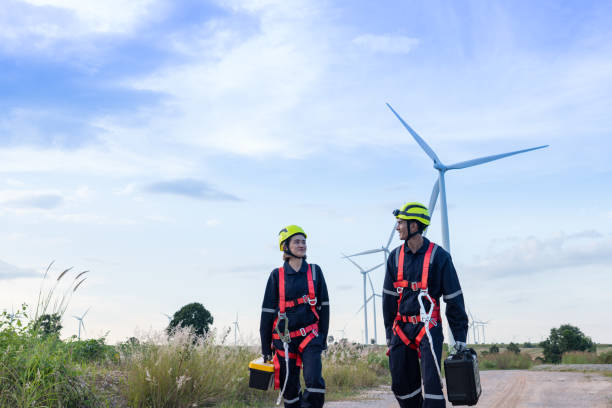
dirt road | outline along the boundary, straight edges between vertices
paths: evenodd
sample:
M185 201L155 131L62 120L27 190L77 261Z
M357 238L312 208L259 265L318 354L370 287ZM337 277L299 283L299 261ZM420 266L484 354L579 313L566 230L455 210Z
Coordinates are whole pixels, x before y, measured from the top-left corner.
M612 408L612 378L603 376L599 373L531 371L523 370L493 370L481 372L482 395L477 406L482 408L521 407L553 407L558 408L567 407ZM394 408L398 407L389 387L377 389L368 394L367 400L335 402L325 403L326 408ZM453 405L446 403L449 408Z

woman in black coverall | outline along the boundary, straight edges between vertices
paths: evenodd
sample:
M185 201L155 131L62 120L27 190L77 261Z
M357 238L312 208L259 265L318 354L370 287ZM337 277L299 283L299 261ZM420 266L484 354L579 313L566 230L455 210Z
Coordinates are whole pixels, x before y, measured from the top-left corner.
M300 226L290 225L279 232L279 246L283 254L283 267L274 269L269 276L262 306L260 329L263 356L265 361L271 361L273 356L278 374L278 386L281 390L285 382L286 366L283 343L275 330L276 323L281 334L285 334L285 325L288 321L288 329L292 334L289 344L289 376L283 396L285 408L318 408L323 406L325 394L325 383L321 375L321 353L325 349L329 323L329 303L328 292L321 268L317 265L306 263L306 234ZM280 275L281 269L283 273L287 320L282 319L280 308L279 293ZM304 391L300 391L300 367L296 364L300 359L302 364L304 380L306 387ZM312 287L309 291L309 275L312 279ZM310 295L314 289L315 300Z

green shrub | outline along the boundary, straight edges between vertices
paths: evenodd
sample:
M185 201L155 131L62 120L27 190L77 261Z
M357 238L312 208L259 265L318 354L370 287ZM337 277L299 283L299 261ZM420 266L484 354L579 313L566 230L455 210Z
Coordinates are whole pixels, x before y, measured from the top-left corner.
M489 351L490 354L495 354L500 352L499 347L495 344L494 344L490 346Z
M511 342L506 348L507 351L512 352L516 354L520 353L520 348L518 345L518 344Z
M608 351L599 355L599 362L603 364L612 364L612 351Z
M589 351L594 352L596 349L595 345L590 338L583 334L580 329L571 325L567 324L561 326L557 329L551 329L550 336L544 341L539 344L543 348L543 352L546 362L560 363L562 358L563 353L573 351Z

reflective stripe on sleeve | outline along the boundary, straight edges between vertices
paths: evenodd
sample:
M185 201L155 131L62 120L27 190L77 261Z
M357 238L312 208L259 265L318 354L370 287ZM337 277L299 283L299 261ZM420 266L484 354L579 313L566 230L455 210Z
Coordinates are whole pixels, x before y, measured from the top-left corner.
M459 290L449 295L445 295L443 296L443 300L446 301L454 298L462 294L462 290L460 288Z
M276 313L276 310L275 309L267 308L262 308L262 312L272 313Z
M394 296L398 297L400 295L395 291L388 290L384 288L383 288L383 293Z
M299 395L298 397L295 398L290 400L286 399L284 399L284 402L288 404L291 404L299 401L300 399Z
M316 264L311 264L311 266L313 281L317 280L316 279Z
M323 395L326 391L325 389L317 388L308 388L307 386L306 390L313 393L323 393Z
M323 301L322 303L321 301L321 306L329 306L329 301Z
M430 266L433 262L436 251L438 247L438 245L434 245L434 246L430 259Z
M428 399L443 400L444 400L444 395L431 394L427 394L427 392L424 397L424 398Z
M403 400L411 398L421 393L421 388L419 388L413 392L409 394L403 395L400 396L400 395L395 394L396 398L399 399Z

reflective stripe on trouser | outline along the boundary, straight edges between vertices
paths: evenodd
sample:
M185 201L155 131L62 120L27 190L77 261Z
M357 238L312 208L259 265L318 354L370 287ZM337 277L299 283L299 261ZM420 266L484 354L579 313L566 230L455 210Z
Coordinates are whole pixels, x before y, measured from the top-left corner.
M446 406L438 375L426 334L420 343L421 363L419 368L418 353L400 341L394 344L391 348L389 356L389 362L392 379L392 389L401 408L441 408ZM443 338L440 324L430 329L438 361L441 361L441 355ZM423 383L423 392L421 392L421 378Z
M299 384L300 369L295 364L295 360L290 359L290 374L284 396L284 408L319 408L323 407L325 396L325 382L321 375L322 368L321 359L322 350L320 345L314 344L309 344L304 350L302 354L302 364L304 381L306 388L300 393L300 382ZM280 377L282 386L285 377L285 363L282 357L280 359ZM293 338L290 347L290 351L294 352L292 346L297 347L300 341L294 342ZM276 340L275 345L280 342ZM302 340L298 336L297 340Z

